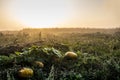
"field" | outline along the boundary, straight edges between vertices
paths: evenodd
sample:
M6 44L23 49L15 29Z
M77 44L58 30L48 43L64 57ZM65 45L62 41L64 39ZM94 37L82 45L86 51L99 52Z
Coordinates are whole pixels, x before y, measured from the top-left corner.
M56 28L52 29L25 29L18 31L1 31L0 34L0 80L120 80L120 30L119 28L115 29L95 29L75 28ZM74 52L76 56L66 56L66 52Z

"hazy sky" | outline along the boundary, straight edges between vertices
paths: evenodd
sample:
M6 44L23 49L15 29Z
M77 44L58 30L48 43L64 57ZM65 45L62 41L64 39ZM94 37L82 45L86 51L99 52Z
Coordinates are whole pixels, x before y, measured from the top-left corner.
M63 27L93 27L104 28L119 27L120 25L120 0L0 0L0 30L13 29L20 29L24 27Z

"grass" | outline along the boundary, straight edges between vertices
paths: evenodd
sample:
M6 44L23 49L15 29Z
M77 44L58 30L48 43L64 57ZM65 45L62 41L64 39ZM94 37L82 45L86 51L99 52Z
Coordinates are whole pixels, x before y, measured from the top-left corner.
M53 34L51 34L43 40L43 42L32 45L34 44L29 45L31 46L26 46L24 45L22 50L20 51L16 51L15 49L15 53L6 53L9 55L0 55L0 80L120 80L120 33L118 32L117 32L113 34L97 33L90 33L84 34L74 33L64 34L64 36L61 35L63 34L60 34L56 36ZM18 72L22 67L27 67L32 69L34 71L34 75L32 77L28 78L22 78L18 76ZM71 59L65 59L64 56L67 51L71 51L75 52L78 56L78 58L73 60ZM34 64L35 61L41 61L44 65L44 67L42 68ZM22 42L24 42L24 38Z

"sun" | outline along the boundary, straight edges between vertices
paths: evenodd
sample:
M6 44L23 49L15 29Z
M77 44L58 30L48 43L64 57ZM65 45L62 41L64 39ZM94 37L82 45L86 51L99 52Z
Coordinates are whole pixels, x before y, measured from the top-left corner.
M20 22L27 27L29 27L29 26L33 28L49 28L58 26L68 20L69 20L70 16L71 18L72 12L70 11L74 11L70 9L72 9L71 6L70 2L62 0L57 1L55 0L54 0L47 2L43 0L28 0L30 1L26 0L15 0L12 2L11 9L12 13L13 13L15 18Z

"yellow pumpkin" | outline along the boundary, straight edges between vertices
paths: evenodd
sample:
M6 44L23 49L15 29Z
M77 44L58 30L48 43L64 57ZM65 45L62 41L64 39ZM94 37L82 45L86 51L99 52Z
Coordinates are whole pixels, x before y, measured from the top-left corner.
M19 77L26 78L32 77L33 75L33 70L30 68L21 68L23 69L19 70L19 74L18 72Z
M78 55L76 53L72 52L66 52L64 58L69 59L77 59Z
M43 68L44 66L44 64L43 63L39 61L35 61L35 65L40 66L38 67Z

